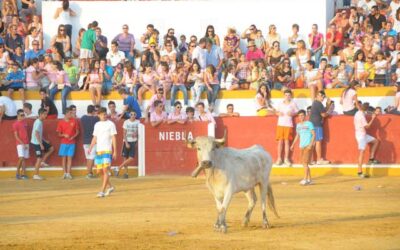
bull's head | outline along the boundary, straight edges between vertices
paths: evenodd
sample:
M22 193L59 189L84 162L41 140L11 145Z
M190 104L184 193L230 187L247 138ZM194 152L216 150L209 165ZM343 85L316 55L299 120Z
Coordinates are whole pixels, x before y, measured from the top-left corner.
M200 137L196 137L195 140L188 140L187 139L186 144L188 148L192 148L197 150L198 165L196 169L192 172L192 177L197 177L197 175L204 169L213 167L212 156L213 155L215 150L224 146L225 145L226 137L226 129L224 132L224 137L221 139L217 139L213 137L202 136Z

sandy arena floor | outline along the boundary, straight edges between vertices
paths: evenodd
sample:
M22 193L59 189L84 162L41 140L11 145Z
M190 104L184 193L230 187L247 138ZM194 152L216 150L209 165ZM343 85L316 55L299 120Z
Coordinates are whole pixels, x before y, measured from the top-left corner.
M228 233L224 235L213 231L216 212L214 201L204 184L204 178L194 179L187 177L157 177L135 178L127 180L112 179L117 190L109 197L101 199L95 197L100 185L100 180L86 180L81 177L70 181L64 181L57 178L50 178L44 182L5 180L0 180L0 249L184 249L400 249L400 178L389 177L360 180L354 177L325 177L316 179L316 185L304 187L298 185L298 177L271 177L280 219L275 218L270 211L269 218L273 228L268 230L261 229L261 209L258 201L248 228L242 228L240 224L248 203L242 193L234 197L227 215ZM360 186L361 190L357 191L355 186Z

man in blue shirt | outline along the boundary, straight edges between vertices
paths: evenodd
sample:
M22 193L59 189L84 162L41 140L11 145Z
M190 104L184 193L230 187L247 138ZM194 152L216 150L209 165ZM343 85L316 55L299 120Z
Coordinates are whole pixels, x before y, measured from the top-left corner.
M123 88L119 90L119 93L123 99L123 111L120 116L120 118L127 119L131 118L130 117L130 113L129 110L131 110L135 111L137 120L138 118L139 120L142 116L140 107L136 99L132 96L128 95L127 90Z
M12 31L6 35L5 40L5 47L6 49L10 54L11 57L15 52L15 50L17 47L21 47L22 48L24 44L23 42L23 38L18 34L17 33L17 26L15 25L11 25L10 30Z
M33 49L27 51L25 55L25 58L24 67L27 67L29 63L29 61L35 58L37 58L41 55L44 55L45 53L46 52L42 49L39 49L39 42L37 40L33 40L32 43L32 45Z
M301 159L304 169L304 178L300 182L301 185L309 185L313 184L311 178L310 169L308 165L309 164L313 146L315 137L314 124L309 121L305 121L306 114L305 110L300 110L298 113L299 122L296 127L296 131L297 133L295 138L292 144L290 149L293 151L296 141L300 138L299 146L301 151Z
M24 71L19 70L19 68L18 64L14 61L10 64L12 67L12 69L7 75L4 82L6 84L4 87L2 86L3 90L7 90L8 92L8 96L11 97L14 90L20 92L21 98L24 104L25 102L25 97L24 88L25 76L23 72Z
M100 61L100 69L103 70L103 77L104 75L103 84L103 89L107 94L111 91L113 86L112 81L113 76L114 72L113 68L111 66L107 65L107 60L104 58L103 57Z

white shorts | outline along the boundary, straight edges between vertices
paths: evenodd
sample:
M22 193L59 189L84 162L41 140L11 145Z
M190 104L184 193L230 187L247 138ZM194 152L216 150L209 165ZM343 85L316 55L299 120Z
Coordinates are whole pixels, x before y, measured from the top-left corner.
M90 153L89 155L88 150L90 146L90 144L84 144L83 146L85 154L86 159L89 160L94 160L94 159L96 155L96 147L95 145Z
M80 50L80 59L94 58L93 57L93 51L91 50L86 49L82 48Z
M29 157L29 144L26 144L22 145L17 145L17 150L18 158L22 158L22 157L26 159L30 158Z
M366 136L356 137L356 139L358 143L358 149L361 150L365 150L367 145L371 142L375 140L375 138L369 135L364 135Z

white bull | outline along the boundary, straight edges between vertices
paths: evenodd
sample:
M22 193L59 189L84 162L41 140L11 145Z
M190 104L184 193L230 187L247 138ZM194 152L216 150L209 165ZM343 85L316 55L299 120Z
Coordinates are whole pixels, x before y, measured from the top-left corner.
M203 170L205 171L206 180L206 184L211 192L214 196L218 213L217 220L215 224L215 229L225 233L227 229L225 218L227 210L233 194L244 191L249 202L247 210L243 220L243 226L247 226L249 222L251 214L257 199L255 188L258 184L260 191L263 220L262 224L264 228L270 228L266 213L266 200L268 195L268 204L270 208L278 218L275 206L273 192L269 182L269 177L272 166L272 160L270 155L259 145L255 145L249 148L239 150L234 148L224 147L225 141L225 135L223 139L216 139L212 137L201 136L186 142L188 147L197 149L198 164L197 168L193 171L192 176L195 177Z

